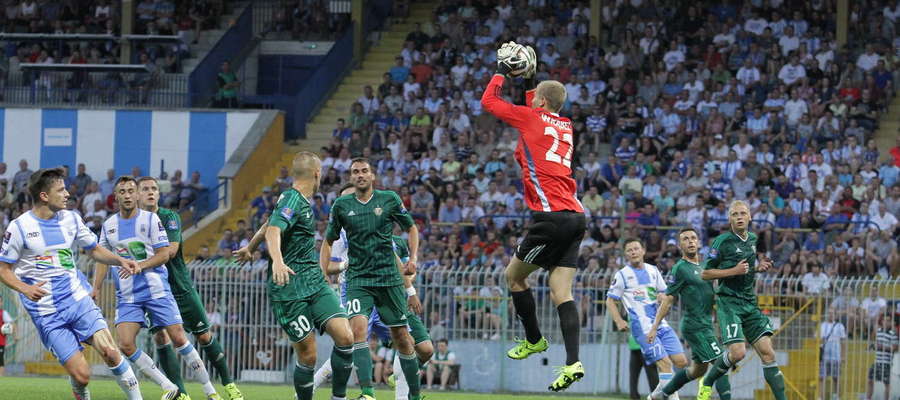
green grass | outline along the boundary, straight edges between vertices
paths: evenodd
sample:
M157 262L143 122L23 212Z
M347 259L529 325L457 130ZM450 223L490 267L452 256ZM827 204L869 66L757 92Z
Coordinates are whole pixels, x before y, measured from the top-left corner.
M67 378L7 377L0 377L0 398L22 400L71 400L72 396ZM549 394L531 395L497 394L480 394L461 392L430 391L426 393L428 400L541 400L553 397L569 400L612 400L616 398L582 397ZM241 384L240 387L247 400L294 400L293 387L286 385ZM98 378L93 380L90 385L92 400L118 400L123 398L123 394L113 380ZM141 387L145 400L155 400L161 396L161 390L151 382L141 379ZM203 400L201 386L195 383L190 383L187 388L194 400ZM330 387L316 392L315 400L330 400ZM380 390L377 394L379 400L394 400L393 392ZM347 391L349 396L359 395L358 389L351 388ZM219 386L220 394L225 394Z

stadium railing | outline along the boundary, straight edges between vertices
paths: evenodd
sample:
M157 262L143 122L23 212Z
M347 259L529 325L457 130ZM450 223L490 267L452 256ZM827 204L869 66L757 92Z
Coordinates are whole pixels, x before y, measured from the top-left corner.
M187 106L189 86L187 74L158 74L150 76L145 72L135 72L135 68L127 69L120 71L93 72L87 71L30 71L26 70L8 73L5 84L0 89L0 101L7 103L49 106L127 107L132 106L171 108L179 108ZM149 89L139 89L138 85L146 80Z
M882 317L893 319L900 302L900 279L885 280L833 278L827 287L819 291L805 288L802 278L783 278L763 273L757 275L757 303L771 321L774 334L773 340L791 399L814 399L822 388L822 358L834 356L828 348L820 355L823 336L822 322L830 319L828 310L834 310L834 319L844 324L849 336L840 340L842 349L838 372L838 398L855 398L865 392L868 371L874 360L876 321ZM290 380L292 349L272 315L267 294L267 265L264 260L242 266L221 258L220 260L188 263L197 288L207 308L214 333L220 337L236 376L239 380L285 383ZM511 304L502 268L447 269L437 266L420 271L417 284L425 311L423 317L434 339L447 338L458 355L476 347L501 370L523 369L521 364L513 364L502 354L512 338L524 336ZM615 332L606 313L605 301L611 270L579 270L573 290L582 320L581 339L584 361L590 371L619 364L628 358L625 333ZM5 351L11 374L39 371L34 365L55 363L42 347L30 318L8 288L0 287L5 307L13 316L17 328ZM536 299L538 317L544 334L556 343L561 338L555 308L550 299L546 271L540 270L528 279ZM751 352L731 376L734 398L741 399L762 396L766 389L758 357ZM598 372L598 376L576 389L591 394L623 392L627 389L627 374ZM461 378L467 390L523 391L520 383L502 379L488 383L473 375ZM97 301L111 325L115 312L115 289L111 279L106 279ZM462 358L463 374L478 374L484 367L472 364L476 360ZM79 257L78 267L89 276L94 264L86 257ZM667 318L677 328L682 311L677 305ZM148 350L153 348L147 333L143 331L138 341ZM93 352L87 351L88 358L94 366L103 363ZM697 386L690 384L682 394L691 394ZM879 302L865 299L883 299L883 308L877 308ZM486 347L488 342L499 342L499 346ZM876 398L882 389L876 384ZM327 347L325 339L319 347Z
M202 218L216 210L228 201L231 179L222 177L219 177L219 184L214 187L202 191L195 199L179 209L178 211L183 223L182 229L187 229L197 224Z

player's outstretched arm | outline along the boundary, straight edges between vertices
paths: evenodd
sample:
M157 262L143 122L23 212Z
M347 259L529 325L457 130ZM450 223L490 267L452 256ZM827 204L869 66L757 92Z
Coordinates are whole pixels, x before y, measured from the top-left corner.
M653 343L658 329L661 322L667 315L670 310L675 298L676 297L672 296L660 293L658 295L658 299L660 303L660 307L657 311L656 316L650 331L647 336L647 343Z
M268 226L265 235L267 245L272 262L272 280L277 285L282 286L288 283L291 276L297 274L287 266L284 262L281 250L281 228L277 226Z
M0 281L9 288L22 294L30 300L33 301L37 301L50 293L42 287L46 282L40 282L33 285L26 284L16 276L13 270L13 265L5 262L0 262Z
M252 260L252 254L265 239L266 228L268 227L268 221L265 221L255 233L249 242L248 245L233 252L233 256L240 262L246 262Z

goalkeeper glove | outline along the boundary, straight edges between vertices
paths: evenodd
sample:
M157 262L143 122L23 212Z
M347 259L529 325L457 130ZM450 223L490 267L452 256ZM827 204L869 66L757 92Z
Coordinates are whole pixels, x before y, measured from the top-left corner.
M511 72L523 69L527 64L527 60L518 57L519 52L524 48L520 45L512 41L502 45L497 51L497 73L505 76L509 76Z

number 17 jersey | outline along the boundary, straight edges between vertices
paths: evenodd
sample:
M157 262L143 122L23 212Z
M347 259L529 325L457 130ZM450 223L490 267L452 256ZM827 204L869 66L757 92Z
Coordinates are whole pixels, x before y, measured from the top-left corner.
M571 163L574 146L572 126L571 120L541 108L531 108L534 91L526 92L526 106L517 106L504 101L500 95L505 77L495 75L486 88L482 98L482 104L485 109L519 131L520 135L515 156L522 169L525 192L524 196L527 206L534 211L550 212L567 210L582 213L584 209L576 196L576 183L572 176Z

